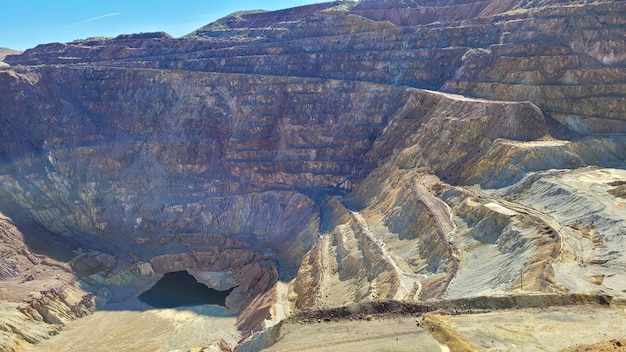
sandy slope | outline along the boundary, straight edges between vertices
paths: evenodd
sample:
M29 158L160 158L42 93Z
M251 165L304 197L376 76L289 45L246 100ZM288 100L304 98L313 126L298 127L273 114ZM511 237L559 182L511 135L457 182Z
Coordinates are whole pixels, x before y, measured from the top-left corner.
M100 310L89 316L69 323L63 329L63 333L39 344L28 347L26 351L32 352L95 351L135 351L139 352L170 351L187 351L193 348L207 347L222 339L230 346L234 346L241 337L235 327L236 312L229 312L219 307L209 306L183 307L176 309L150 309L140 302L135 301L126 305L110 306L108 310Z
M319 321L289 321L282 326L276 343L264 351L452 351L556 351L584 344L602 344L612 346L614 351L621 351L615 341L626 336L626 311L621 307L610 308L606 306L592 305L578 305L574 306L516 309L503 310L473 314L445 315L439 312L432 312L420 317L402 316L369 316L370 319L339 320L326 319Z
M398 317L378 319L335 322L315 322L307 324L297 324L286 327L282 333L279 342L264 351L282 352L287 351L414 351L433 352L446 350L427 331L418 326L414 317Z
M538 309L512 310L470 315L446 316L441 317L447 324L469 342L481 351L555 351L581 344L597 343L601 341L626 337L626 313L620 309L614 309L591 305L585 306L554 307Z

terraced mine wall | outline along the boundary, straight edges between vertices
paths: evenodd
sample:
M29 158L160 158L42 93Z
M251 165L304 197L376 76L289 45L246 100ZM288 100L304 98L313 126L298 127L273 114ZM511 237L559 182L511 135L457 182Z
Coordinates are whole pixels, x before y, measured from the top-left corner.
M624 254L620 232L624 225L616 207L623 204L615 190L624 177L618 170L600 171L583 167L623 167L626 156L624 23L626 5L623 1L571 2L553 1L366 1L332 2L279 11L237 13L176 39L165 33L144 33L40 45L19 55L6 56L0 75L0 208L18 236L6 242L17 248L39 248L48 256L64 243L56 297L87 297L64 321L85 314L101 302L124 302L150 289L164 274L185 270L211 289L230 290L225 306L240 313L238 325L243 338L289 315L289 309L325 308L376 300L421 301L446 298L478 306L472 297L494 296L494 305L528 304L517 291L557 292L576 302L576 294L600 291L612 296L622 291ZM39 312L60 299L40 301L27 295L42 280L39 258L33 253L9 249L0 273L25 290L12 298ZM567 203L590 204L593 214L573 222ZM536 200L552 184L561 184L548 206ZM589 174L566 180L566 172L589 169ZM599 180L590 190L575 188L590 179ZM76 285L81 294L69 295Z
M444 91L489 99L523 101L532 101L561 123L578 132L609 132L624 131L622 104L616 102L624 98L624 64L622 27L626 8L622 2L582 3L546 3L544 7L512 2L467 2L463 1L402 4L394 2L361 1L356 5L335 6L331 3L310 7L297 12L249 14L237 17L246 20L234 20L230 18L198 30L186 38L175 40L164 34L160 37L122 36L112 40L93 40L62 44L43 45L18 56L9 56L6 60L13 65L60 64L88 62L92 64L211 72L330 78L402 85Z

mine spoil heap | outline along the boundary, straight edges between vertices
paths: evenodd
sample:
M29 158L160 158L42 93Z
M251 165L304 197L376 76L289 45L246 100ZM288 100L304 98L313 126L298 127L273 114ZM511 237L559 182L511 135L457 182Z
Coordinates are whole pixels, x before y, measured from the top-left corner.
M256 11L235 13L177 39L165 33L144 33L40 45L17 55L7 55L0 67L0 327L0 351L38 343L59 332L62 325L111 304L130 302L156 284L164 274L185 271L210 288L230 292L224 303L235 314L242 349L265 346L273 340L262 333L291 315L313 321L360 303L353 317L361 316L379 303L412 305L402 311L415 314L445 307L449 312L494 309L588 303L614 305L625 300L626 273L626 1L505 0L364 0L330 2L270 12ZM221 340L213 345L227 350L239 343Z

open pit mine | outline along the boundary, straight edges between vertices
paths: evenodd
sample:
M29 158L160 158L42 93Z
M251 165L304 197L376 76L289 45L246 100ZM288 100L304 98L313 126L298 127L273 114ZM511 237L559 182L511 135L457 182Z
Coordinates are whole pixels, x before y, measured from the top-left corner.
M0 72L0 351L9 351L532 351L625 350L626 340L626 2L606 0L363 0L327 2L277 11L249 11L232 14L178 39L164 33L143 33L48 44L3 57Z

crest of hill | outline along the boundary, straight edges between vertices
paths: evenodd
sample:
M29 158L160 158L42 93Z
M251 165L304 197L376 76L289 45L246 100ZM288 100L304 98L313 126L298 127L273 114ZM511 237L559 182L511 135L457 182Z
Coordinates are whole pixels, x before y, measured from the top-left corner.
M248 28L264 28L273 26L279 23L296 21L321 11L337 6L341 5L347 1L333 1L322 3L295 7L273 11L258 10L240 11L231 14L200 28L185 37L191 37L202 36L203 33L209 31Z
M425 25L435 23L448 23L481 18L487 18L508 13L521 13L539 8L555 6L595 4L596 0L582 0L575 3L565 0L502 0L498 1L486 0L473 1L469 0L388 0L384 1L372 0L362 0L352 9L351 13L378 21L388 21L399 26L408 26Z
M22 53L21 51L15 50L8 48L0 47L0 61L4 60L4 58L8 55L17 55Z
M7 66L9 65L3 61L7 55L18 55L22 53L23 52L7 48L1 47L0 48L0 67Z

